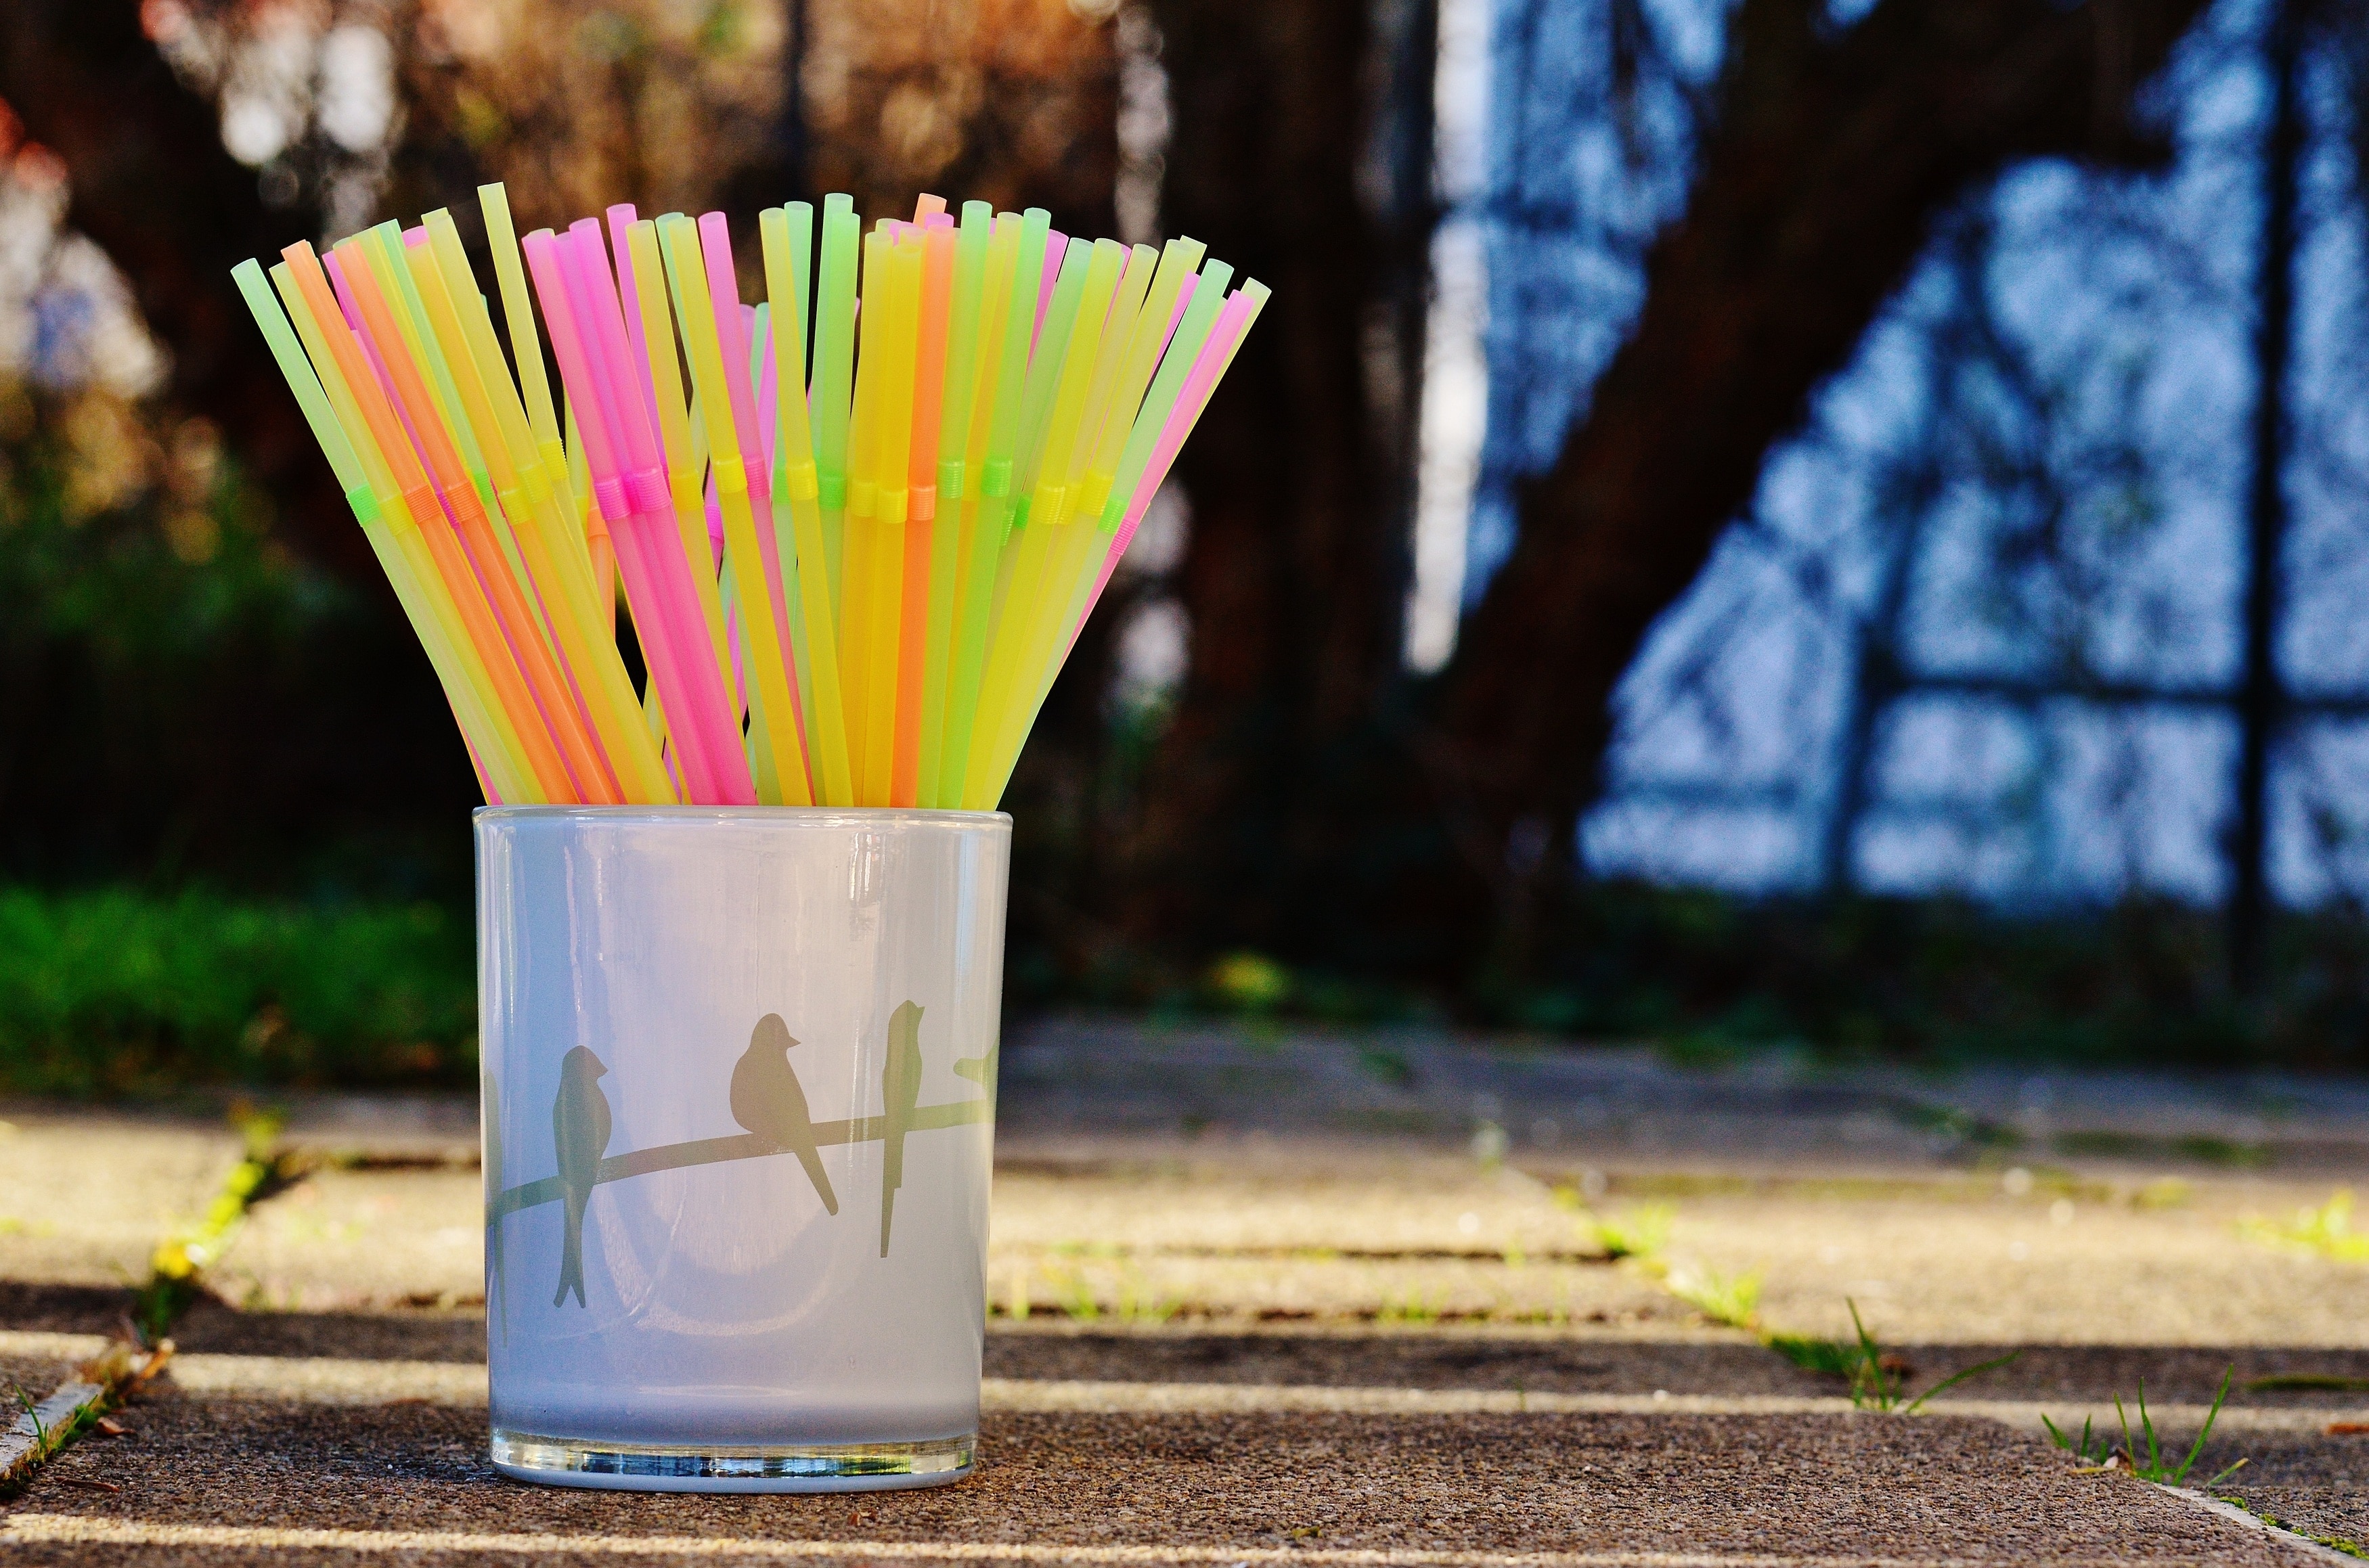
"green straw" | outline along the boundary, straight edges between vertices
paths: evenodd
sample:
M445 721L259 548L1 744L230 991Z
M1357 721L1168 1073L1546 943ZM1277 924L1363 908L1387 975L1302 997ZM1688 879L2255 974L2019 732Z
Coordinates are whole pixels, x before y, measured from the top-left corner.
M1210 260L1201 269L1193 295L1134 422L1099 521L1104 533L1116 533L1184 383L1220 310L1232 269L1223 261Z
M786 224L785 239L795 297L795 325L800 365L807 363L810 346L814 225L814 207L807 201L792 201L784 207ZM803 384L797 389L799 395L806 395L807 388ZM761 226L765 223L761 213Z
M842 613L840 599L843 555L842 537L847 492L847 452L853 388L856 285L862 226L846 195L835 193L826 199L817 290L812 408L815 456L825 551L825 566L835 618Z
M978 711L1013 496L1013 452L1018 438L1022 399L1049 226L1049 212L1033 207L1024 213L1007 302L1007 318L992 390L987 403L988 435L979 475L969 561L955 643L955 667L950 683L939 799L961 806Z
M961 500L977 361L980 300L993 209L982 200L965 203L956 240L942 403L938 471L939 509L932 533L923 701L921 725L916 803L921 808L945 808L951 804L940 795L951 652L957 616L956 584L959 578Z

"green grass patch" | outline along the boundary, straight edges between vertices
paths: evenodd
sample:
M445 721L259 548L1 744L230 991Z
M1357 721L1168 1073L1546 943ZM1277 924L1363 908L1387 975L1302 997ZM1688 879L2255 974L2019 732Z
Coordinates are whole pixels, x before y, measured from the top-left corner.
M126 889L61 893L0 887L0 1092L87 1098L162 1095L190 1085L468 1085L475 1077L475 1000L470 923L432 905L319 907L235 899L196 889L160 898Z

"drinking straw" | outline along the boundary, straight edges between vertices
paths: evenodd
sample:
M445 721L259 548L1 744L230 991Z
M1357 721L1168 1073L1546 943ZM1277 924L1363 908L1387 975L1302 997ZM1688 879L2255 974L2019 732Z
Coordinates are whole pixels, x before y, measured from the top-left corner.
M1042 209L1028 209L1015 227L1005 214L998 217L981 310L988 335L980 349L980 391L966 460L967 475L976 466L978 477L964 556L940 791L941 802L960 802L967 787L968 757L983 691L986 657L1011 502L1013 450L1016 441L1036 302L1034 283L1047 247L1048 214Z
M315 269L313 274L324 315L319 316L287 262L272 267L270 277L314 362L342 428L349 432L380 518L423 608L474 700L470 706L482 715L491 744L482 751L493 783L509 800L528 801L542 799L509 714L418 529L381 446L381 431L393 421L382 407L366 419L349 376L364 377L365 392L374 396L379 390Z
M624 334L621 296L615 292L598 224L581 220L555 247L564 286L575 309L586 361L601 373L595 392L624 485L624 505L642 525L639 541L665 624L690 662L682 704L661 694L669 729L687 773L704 770L710 784L690 798L711 804L754 804L754 788L741 745L738 710L695 467L659 449L658 428L677 428L673 338L663 299L662 277L654 260L641 269L636 283L652 379L646 382L634 363ZM589 420L585 428L597 476L601 441ZM654 410L641 400L655 389L666 392Z
M927 598L929 609L923 660L926 672L921 706L915 803L925 809L946 805L943 784L945 723L964 539L973 511L965 503L967 447L978 361L979 313L994 213L989 202L967 201L954 249L942 388L936 487L938 515L932 527Z
M1154 275L1155 252L1146 246L1128 252L1101 241L1097 261L1110 264L1115 254L1125 258L1106 314L1096 320L1102 295L1090 288L1070 346L1073 366L1093 361L1082 379L1068 374L1055 408L1039 467L1030 517L1032 543L1041 547L1040 567L1027 586L1034 597L1013 608L1011 624L1015 635L1012 681L999 728L988 731L999 748L1016 724L1022 735L1033 720L1035 677L1059 647L1062 618L1101 535L1079 517L1086 474L1122 377L1133 360L1148 361L1135 329Z
M791 620L782 578L782 565L773 528L756 529L753 520L757 505L770 505L769 424L760 416L750 326L756 312L741 304L728 228L722 212L710 212L698 219L698 256L704 260L715 330L720 348L724 381L750 497L758 569L757 582L764 587L778 635L774 646L784 667L791 716L802 723L796 682L788 673L792 666Z
M902 807L918 806L924 732L935 735L925 710L933 629L932 591L939 568L938 472L956 237L941 199L923 198L937 202L937 212L927 213L920 235L921 267L917 302L915 376L908 457L908 496L896 732L890 804Z
M807 630L807 646L813 699L807 707L807 750L815 771L818 804L853 805L836 634L823 538L818 476L809 409L802 391L807 380L800 336L776 332L772 342L778 380L776 455L779 479L772 492L777 521L787 509L795 544L800 597ZM794 207L790 212L770 211L760 217L769 294L777 301L800 288L793 270L800 242Z
M784 240L789 263L789 292L770 300L776 306L776 322L782 322L781 310L795 305L788 320L794 323L797 351L795 362L802 367L808 362L811 325L811 296L814 235L814 208L807 201L792 201L781 210L786 229ZM806 380L801 374L795 383L784 380L781 385L796 385L804 395ZM767 219L761 213L761 242ZM774 293L769 280L769 297Z
M969 754L966 763L966 799L984 789L1003 719L1011 704L1029 615L1035 612L1049 541L1048 522L1033 515L1036 503L1047 502L1048 513L1058 509L1059 497L1040 495L1034 488L1040 460L1059 406L1075 407L1064 390L1074 387L1080 399L1087 370L1080 361L1091 354L1100 325L1099 315L1116 284L1120 246L1100 253L1092 243L1078 239L1070 245L1053 302L1038 333L1024 397L1018 464L1014 466L1013 530L1019 537L1011 544ZM1086 330L1076 331L1090 281L1098 299Z
M413 252L415 280L468 415L478 427L501 509L509 517L578 695L626 803L672 803L675 794L645 724L613 638L613 622L598 601L584 537L551 483L520 400L501 361L481 295L477 295L449 212L439 209L425 217L429 244Z
M396 396L409 413L429 478L449 516L453 536L473 565L496 625L509 643L534 708L539 710L567 775L573 778L578 798L614 803L620 795L546 641L544 629L519 590L517 577L493 530L475 484L465 475L452 428L438 416L435 402L374 267L368 246L350 240L338 247L337 255L355 254L362 264L345 269L349 286ZM433 344L421 336L418 348L432 355Z
M871 585L873 598L865 628L870 665L865 682L864 804L876 806L893 805L903 641L901 627L910 498L910 458L913 432L922 248L918 233L899 233L885 226L876 234L882 243L884 292L876 343L867 328L863 356L869 361L878 349L883 361L875 395L872 463L876 478Z
M332 298L322 261L303 241L281 253L320 324L385 458L406 520L427 553L503 709L510 717L521 758L532 778L533 799L568 799L572 787L567 770L520 666L518 654L497 622L486 591L464 550L413 441L419 436L395 398L395 381L384 349L352 328ZM349 279L358 322L360 318L360 288Z
M379 368L440 492L464 480L486 524L483 531L464 527L458 505L447 500L466 553L492 550L515 583L523 567L500 521L481 456L464 426L454 390L429 332L424 314L406 288L409 279L400 226L390 222L339 242L326 260L329 274L349 298L349 319L367 345L382 338L398 346L394 358L406 361L412 379L397 382L393 363L382 356ZM547 634L531 605L513 622L488 578L486 587L506 636L534 636L548 650ZM361 303L361 284L374 285L380 315L365 317ZM489 569L483 560L475 562L482 578ZM431 452L449 454L441 467ZM533 689L534 673L521 658ZM536 688L539 701L549 694Z
M578 421L593 492L611 530L635 623L665 716L672 760L688 802L703 804L753 804L754 796L715 661L705 641L699 606L667 515L672 504L644 408L638 407L639 380L625 359L622 315L597 243L590 253L539 230L523 246Z
M1044 612L1032 619L1033 640L1019 666L1023 675L1017 690L1024 696L1036 683L1027 673L1049 667L1056 671L1067 654L1066 611L1081 597L1104 539L1101 529L1084 525L1099 518L1119 456L1179 314L1175 305L1193 284L1192 270L1206 250L1197 241L1171 240L1152 270L1148 247L1139 247L1130 258L1087 398L1088 421L1099 424L1099 430L1082 425L1066 476L1060 521L1064 526L1044 589Z
M886 779L876 796L870 732L875 700L872 689L882 676L873 647L878 601L874 587L879 542L874 521L877 509L877 450L879 445L881 383L887 372L891 313L887 277L889 246L885 227L863 235L862 298L872 306L863 316L863 347L855 361L854 384L848 429L845 524L842 534L839 605L849 741L857 804L870 806L885 802Z
M1107 582L1112 570L1177 453L1269 295L1266 287L1253 279L1228 299L1162 426L1153 452L1128 502L1127 521L1091 589L1063 624L1058 654L1038 674L1032 698L1013 733L1008 733L999 763L997 796L1008 782L1019 751L1082 626Z
M648 414L624 402L635 389L650 390L631 365L612 361L625 353L621 322L604 325L602 294L611 284L596 237L588 256L572 228L568 236L530 235L526 254L544 299L565 381L574 364L582 374L571 389L571 431L583 456L597 506L631 526L612 531L636 628L652 675L645 694L645 716L662 747L680 792L688 802L712 802L737 743L737 724L729 717L729 673L716 669L715 629L704 620L696 575L689 575L677 489L692 484L687 460L654 477L635 462L642 449L631 441L632 426L647 427ZM678 395L656 403L661 429L680 429ZM651 371L672 376L670 354ZM612 369L630 384L610 384ZM626 475L641 475L628 489Z
M590 486L590 478L573 408L568 409L564 419L567 434L562 472L566 478L573 513L580 519L587 552L594 572L599 595L613 633L616 601L615 556L613 544Z
M592 497L571 409L564 423L555 412L505 189L499 182L480 186L478 193L529 424L544 469L558 495L561 509L580 532L603 620L613 636L616 599L615 549L605 520Z
M730 325L738 326L738 302L715 298L699 253L701 238L688 221L663 221L659 238L693 381L698 387L713 456L713 472L726 527L726 559L736 589L750 676L751 719L766 741L760 776L772 784L772 805L812 805L801 727L790 689L775 602L765 574L750 497L751 469L761 471L759 459L743 464L742 436L756 439L753 399L744 373L731 385L733 363L745 364L745 350L718 336L728 305Z
M363 532L429 658L454 715L481 785L490 801L500 793L484 756L496 751L499 743L481 691L458 660L449 637L424 599L418 582L388 530L364 467L258 262L247 258L232 273Z
M847 498L847 457L855 317L856 275L862 228L846 196L837 193L827 197L817 285L812 366L812 431L826 557L826 578L835 610L841 608L843 518Z
M1048 233L1048 238L1036 305L1035 322L1032 329L1031 350L1034 354L1057 288L1059 270L1066 263L1068 238L1058 231Z
M658 235L663 220L633 223L626 233L633 293L625 299L625 317L638 322L643 350L636 371L655 411L654 428L663 457L672 520L671 547L682 560L733 727L737 732L739 705L726 616L716 575L714 540L704 509L700 476L705 444L702 420L686 411ZM600 237L594 232L577 240L598 250ZM628 280L621 269L620 287Z

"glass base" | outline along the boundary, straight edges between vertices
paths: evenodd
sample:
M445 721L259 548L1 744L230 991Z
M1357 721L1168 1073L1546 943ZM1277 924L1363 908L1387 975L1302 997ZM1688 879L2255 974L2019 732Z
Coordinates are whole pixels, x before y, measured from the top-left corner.
M586 1488L663 1492L743 1493L822 1493L902 1489L947 1484L970 1474L976 1461L977 1434L921 1442L833 1445L649 1445L589 1442L493 1429L490 1459L498 1471L513 1479L544 1484Z

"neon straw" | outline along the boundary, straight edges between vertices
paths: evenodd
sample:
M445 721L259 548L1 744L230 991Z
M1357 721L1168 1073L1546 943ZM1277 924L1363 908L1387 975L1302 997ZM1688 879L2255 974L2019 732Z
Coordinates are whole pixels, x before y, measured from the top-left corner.
M725 698L666 512L671 507L661 478L634 460L642 454L629 444L636 422L647 440L647 413L617 403L637 389L630 364L611 374L610 334L622 351L624 328L612 295L605 324L597 295L609 280L592 278L575 246L540 230L523 245L574 411L596 502L609 522L635 627L663 711L672 760L688 803L722 804L742 793L727 789L728 767L738 757L726 727Z
M564 278L579 323L593 327L583 345L601 370L600 391L611 418L612 445L621 457L624 502L640 532L645 561L663 599L660 610L692 663L685 674L688 707L665 698L670 734L683 760L686 784L704 770L708 786L693 799L711 804L754 804L754 789L743 750L714 576L694 485L674 486L659 451L653 411L642 401L644 391L624 337L620 298L614 290L598 225L586 221L571 226L569 239L557 247ZM670 330L645 308L645 329L662 361L670 356ZM648 271L637 283L646 299L658 286L658 274ZM711 658L696 658L703 624L708 629Z
M475 491L454 471L458 465L436 422L430 402L366 265L340 269L363 329L357 339L372 348L387 388L385 407L404 414L410 439L391 443L383 433L380 443L402 448L388 453L404 493L404 499L512 722L542 799L568 799L578 787L551 729L552 720L522 664L529 647L540 647L539 635L525 625L513 637L464 548L457 515L463 507L475 508ZM292 264L303 282L305 269L291 255ZM488 549L487 559L498 563L499 552Z
M597 601L582 539L549 485L522 409L506 373L448 212L428 214L429 244L411 252L420 298L444 349L464 405L484 433L481 441L504 512L512 518L517 541L585 713L624 800L635 804L671 803L675 795L638 711L608 619Z
M349 241L339 254L356 254L364 265L346 269L360 309L402 402L406 406L434 486L452 521L453 535L475 567L476 578L500 633L508 641L535 709L539 712L578 798L614 802L618 794L534 612L519 590L517 574L488 518L476 483L464 471L453 427L439 417L437 406L380 280L385 257L372 258L368 243ZM391 223L373 233L381 244L393 237ZM423 333L417 341L432 357L433 342ZM534 739L522 732L532 755ZM521 732L533 728L521 716Z
M930 772L935 775L937 727L926 712L934 614L931 589L939 572L938 474L956 239L942 200L932 197L937 210L925 213L919 237L920 263L916 304L914 390L908 448L908 509L899 626L898 682L891 805L907 807L918 805L925 734L931 737ZM952 556L946 555L945 576L951 577Z
M854 336L856 277L861 231L848 198L835 194L827 198L817 291L812 372L812 432L826 551L826 578L835 609L841 604L842 518L847 500L846 471Z
M1196 359L1192 381L1157 438L1152 462L1147 464L1132 497L1127 500L1124 523L1117 531L1089 592L1071 612L1060 658L1065 661L1087 617L1092 613L1185 440L1218 381L1221 379L1270 293L1265 286L1252 280L1228 303L1247 299L1247 308L1229 311L1210 335L1210 343L1217 350L1214 372L1203 382L1199 360L1208 358L1208 350Z
M884 678L893 681L893 669L884 677L875 648L875 626L879 606L875 583L880 543L876 526L881 385L889 360L887 344L891 326L886 269L891 247L885 227L863 235L862 300L872 307L863 317L863 347L855 363L855 382L848 433L847 494L840 598L842 671L848 705L847 728L858 805L885 805L887 780L880 778L876 788L871 729L876 699L872 687Z
M777 375L785 394L778 398L776 451L781 480L773 491L777 519L787 507L798 561L798 585L806 621L814 700L807 710L808 754L816 765L818 804L844 807L854 804L839 669L838 647L825 555L809 410L799 390L807 381L797 337L777 333L773 341ZM760 216L769 292L778 303L786 286L794 292L800 286L791 272L798 240L795 210L784 217L769 212Z
M638 366L645 390L654 398L655 420L669 489L672 545L682 560L731 723L737 734L740 703L717 576L722 531L720 514L711 526L700 477L704 442L704 422L686 414L658 236L668 221L681 222L679 213L659 220L636 222L628 232L628 250L635 258L635 293L625 299L626 316L640 323L646 355ZM598 235L579 236L578 242L598 246Z
M1048 232L1048 240L1036 308L1035 325L1032 329L1031 352L1033 357L1057 288L1060 270L1065 265L1069 238L1057 231Z
M1017 638L1009 694L998 733L1008 737L1015 724L1023 736L1034 717L1036 678L1063 644L1065 612L1091 569L1101 532L1079 517L1086 467L1128 360L1140 361L1148 377L1150 350L1135 331L1153 275L1154 253L1146 246L1127 254L1108 241L1097 245L1097 266L1108 266L1115 253L1126 256L1125 268L1107 297L1092 273L1070 348L1070 364L1056 403L1036 488L1030 532L1037 571L1024 585L1015 574L1015 591L1026 590L1032 597L1007 600L1007 615ZM1093 367L1082 377L1077 369L1091 359ZM1105 296L1110 302L1106 316L1100 308Z
M961 227L955 243L938 442L937 493L939 514L932 526L926 636L922 658L926 673L922 698L916 803L923 808L940 808L947 803L942 787L945 727L965 535L973 509L963 505L971 407L976 392L980 305L994 215L989 203L970 200L963 208Z
M1029 209L1016 226L1000 215L991 245L983 315L989 335L980 352L982 396L974 416L967 470L978 463L978 501L971 510L964 560L940 795L941 801L960 802L967 789L968 761L983 690L993 601L1008 526L1012 484L1012 451L1016 441L1035 303L1034 281L1047 246L1048 216L1043 209Z
M787 319L794 322L797 350L796 364L807 364L811 337L811 301L814 235L814 208L807 201L792 201L781 210L788 230L783 238L789 264L789 291L771 300L778 312L794 304L794 313ZM802 374L795 380L803 396L806 383ZM761 240L766 219L761 214ZM769 297L774 294L769 280Z
M966 774L965 799L985 788L1004 718L1014 700L1019 662L1038 598L1046 558L1051 541L1048 521L1032 513L1037 468L1064 386L1077 386L1087 372L1078 361L1092 350L1093 323L1086 333L1075 331L1090 278L1104 303L1116 280L1116 255L1095 256L1095 246L1082 240L1070 243L1052 306L1046 316L1029 368L1014 477L1013 539L997 612ZM1070 353L1073 336L1079 339L1081 354ZM1058 511L1058 496L1047 511Z
M484 754L495 784L509 799L529 801L541 799L508 713L412 519L381 443L383 428L403 440L386 410L378 404L379 389L357 343L343 324L316 264L310 269L311 297L286 261L271 268L271 279L321 376L323 386L362 464L379 520L456 670L461 673L494 743ZM374 403L368 418L353 389L355 376Z
M702 269L700 240L689 223L668 223L661 236L668 276L674 291L693 380L697 383L714 454L714 472L727 530L727 555L746 635L743 651L750 671L752 721L761 726L770 765L760 772L771 776L775 797L764 804L810 805L812 798L801 732L783 656L784 641L758 543L738 424L740 405L748 405L753 437L753 402L742 373L740 386L730 387L732 366L725 356L732 342L718 339L719 318L728 310L731 325L738 326L738 303L710 296L714 253Z
M234 277L360 527L429 657L453 713L482 788L491 800L498 790L480 755L496 746L494 728L483 707L481 693L460 665L440 623L423 599L417 580L386 528L362 464L257 261L248 258L233 269Z
M878 351L883 361L876 395L874 470L877 483L870 617L865 628L869 664L864 680L864 804L883 807L893 803L901 680L901 627L910 498L910 458L913 432L922 247L918 233L908 230L903 239L883 233L885 301L877 340L867 331L863 355L868 362Z

